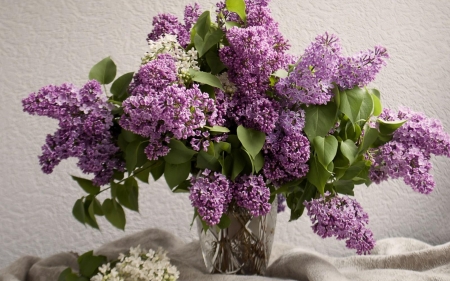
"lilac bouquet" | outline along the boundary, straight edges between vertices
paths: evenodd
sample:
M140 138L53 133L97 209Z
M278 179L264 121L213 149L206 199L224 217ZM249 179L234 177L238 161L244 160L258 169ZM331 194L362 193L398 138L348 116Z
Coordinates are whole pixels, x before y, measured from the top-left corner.
M103 59L90 70L88 82L79 89L71 84L46 86L22 101L25 112L58 119L60 128L52 135L48 135L39 160L44 172L51 173L61 160L75 156L82 172L93 175L92 180L73 177L88 194L75 202L72 213L79 222L98 228L95 216L103 216L116 227L124 229L126 222L123 206L138 212L138 180L147 183L150 175L156 180L163 176L173 192L187 192L195 210L195 216L202 220L204 228L228 226L227 210L233 205L247 209L253 217L268 214L274 200L278 201L279 212L289 207L291 220L297 220L306 209L316 234L346 240L346 245L360 254L367 254L374 246L373 233L367 228L368 216L352 196L355 185L377 183L392 178L401 178L417 192L429 194L435 185L431 173L431 154L450 156L450 138L439 121L404 108L396 112L382 107L378 90L367 87L389 58L386 48L379 46L349 57L342 55L340 41L335 35L326 33L316 37L300 56L288 54L289 43L278 30L278 25L271 16L267 0L228 0L218 3L216 13L202 12L197 4L185 7L184 24L171 14L160 14L153 19L153 29L147 39L149 48L137 73L127 73L115 79L117 65L109 58ZM100 203L96 195L110 189L111 197Z

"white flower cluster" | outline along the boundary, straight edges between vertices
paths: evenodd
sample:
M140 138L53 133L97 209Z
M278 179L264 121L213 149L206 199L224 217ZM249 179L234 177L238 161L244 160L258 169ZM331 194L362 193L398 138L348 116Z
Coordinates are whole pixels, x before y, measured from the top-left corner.
M228 77L228 73L226 71L218 76L218 78L222 84L223 87L225 92L232 95L232 94L236 92L237 89L234 83L231 82Z
M147 252L141 249L139 244L136 248L131 247L129 255L120 254L119 260L112 270L110 264L105 264L99 267L99 273L90 279L92 281L176 281L179 277L179 273L176 267L170 264L170 260L167 256L167 253L160 248L156 251L150 250Z
M142 64L145 64L152 60L156 59L159 54L168 54L172 56L175 60L175 65L177 69L178 75L180 82L189 82L190 80L189 69L200 70L197 60L198 57L197 52L198 51L193 48L187 51L178 43L176 35L165 35L156 41L148 40L149 48L150 49L142 59Z

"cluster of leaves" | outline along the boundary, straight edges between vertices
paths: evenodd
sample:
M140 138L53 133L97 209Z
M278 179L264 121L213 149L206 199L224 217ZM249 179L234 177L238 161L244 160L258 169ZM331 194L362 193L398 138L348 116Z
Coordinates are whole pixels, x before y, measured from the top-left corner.
M97 256L93 254L93 251L89 251L80 256L77 261L79 268L79 272L73 272L71 268L67 268L61 272L58 278L58 281L88 281L99 272L98 269L99 267L108 262L106 257L101 255ZM114 267L117 260L111 263L112 267Z
M310 141L312 153L309 162L309 171L306 177L286 184L275 192L286 194L288 206L291 210L291 220L295 220L301 216L304 210L303 202L311 200L318 194L322 194L326 191L343 194L352 195L355 185L363 184L370 185L370 180L368 175L371 162L367 157L367 150L375 148L387 142L392 138L392 134L406 121L387 122L377 118L382 113L382 107L379 90L356 87L352 89L341 90L335 85L334 92L334 99L325 105L313 105L304 108L306 121L304 131Z

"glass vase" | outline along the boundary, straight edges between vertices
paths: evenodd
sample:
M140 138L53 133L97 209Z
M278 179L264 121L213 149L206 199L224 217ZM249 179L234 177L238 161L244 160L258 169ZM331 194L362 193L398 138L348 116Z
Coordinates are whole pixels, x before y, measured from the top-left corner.
M274 200L270 212L263 216L255 217L251 216L247 210L232 204L229 208L227 213L230 218L231 222L228 228L222 229L216 226L211 227L205 232L203 229L201 221L197 218L197 225L202 253L207 270L211 273L228 274L253 275L264 275L269 261L275 232L277 212L277 200Z

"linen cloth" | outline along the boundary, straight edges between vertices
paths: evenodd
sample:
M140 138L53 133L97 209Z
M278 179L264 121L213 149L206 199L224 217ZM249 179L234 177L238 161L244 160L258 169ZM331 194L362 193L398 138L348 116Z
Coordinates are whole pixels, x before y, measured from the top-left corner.
M432 246L416 240L407 238L391 238L378 241L376 247L369 256L354 256L337 258L323 255L313 251L282 244L274 244L269 268L265 277L257 276L211 275L206 273L198 240L187 244L179 238L165 231L158 229L149 229L138 233L130 235L104 245L94 251L98 255L104 255L111 259L116 259L119 253L128 253L129 247L140 245L145 249L156 249L161 247L168 251L171 262L181 271L179 280L196 281L269 281L274 280L345 281L349 280L370 281L419 280L450 281L450 242L439 246ZM26 256L20 258L7 267L0 270L0 281L57 281L60 272L67 267L77 270L77 254L69 252L64 252L45 258Z

